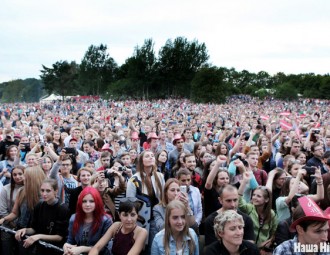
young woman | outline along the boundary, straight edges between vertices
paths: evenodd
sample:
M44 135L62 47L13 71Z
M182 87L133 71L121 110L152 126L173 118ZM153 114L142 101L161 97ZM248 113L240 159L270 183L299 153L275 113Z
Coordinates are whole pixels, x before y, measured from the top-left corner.
M199 255L199 247L197 235L193 229L190 229L187 223L187 219L188 209L183 203L178 200L172 200L167 206L165 217L165 228L158 233L156 235L153 241L151 249L151 255L165 255L180 254Z
M243 240L244 228L244 224L243 217L234 210L227 210L217 215L214 221L214 231L220 242L214 242L206 247L205 254L210 255L226 254L253 255L259 255L259 251L256 245L248 241Z
M150 210L149 215L141 215L146 221L146 229L149 230L149 219L151 219L152 210L154 206L160 202L165 182L164 179L163 174L157 171L157 167L155 163L155 158L153 152L149 151L143 151L139 157L137 172L128 182L127 185L126 197L135 197L147 202L150 206Z
M45 155L45 156L41 158L41 167L47 177L51 176L50 175L50 170L52 169L54 162L52 158L48 155Z
M168 154L166 150L162 150L156 154L156 163L158 171L164 174L165 182L170 176L169 165L168 158Z
M37 166L33 167L29 167L25 169L24 176L24 186L19 189L15 202L14 206L10 214L1 219L0 220L0 226L4 222L11 222L17 219L16 226L17 229L24 228L28 226L32 218L32 213L35 207L40 200L40 187L42 183L46 177L43 171L40 167Z
M229 174L227 170L223 169L218 169L227 163L227 157L223 155L219 155L216 160L212 166L211 164L211 170L207 178L205 183L204 196L204 203L205 217L206 217L213 212L221 208L221 205L218 198L219 196L219 192L222 187L229 183Z
M183 151L179 153L178 158L174 166L172 167L171 172L171 178L176 178L176 174L180 168L181 168L185 167L184 158L186 153Z
M89 252L92 246L94 246L100 238L102 238L112 223L111 217L107 216L104 210L103 203L102 199L99 193L95 188L91 187L87 187L82 190L79 196L77 204L76 213L71 216L69 226L69 234L67 242L63 245L64 255L77 255ZM107 252L104 248L99 254L107 254Z
M229 165L229 148L228 144L224 142L220 142L217 147L215 153L216 157L217 156L221 155L226 157L227 161L226 159L226 164L224 165L225 167Z
M59 155L61 151L64 147L64 145L63 140L61 136L61 132L59 130L55 130L54 132L53 130L53 138L52 142L54 147L54 151Z
M59 254L56 250L46 248L36 243L39 240L50 242L60 247L67 234L68 221L69 217L68 210L65 205L61 205L56 197L58 188L56 180L51 179L47 179L42 182L40 189L40 192L43 200L34 207L32 221L30 227L17 230L15 236L16 240L22 242L25 249L33 248L33 243L36 250L34 254ZM25 235L29 235L29 238L24 239Z
M0 180L4 186L10 183L11 172L14 166L14 165L19 164L18 147L15 145L10 145L6 150L6 159L1 161L0 162Z
M137 225L138 211L139 205L131 199L127 198L121 202L119 208L119 212L120 222L116 222L113 224L111 226L103 236L93 247L90 251L88 255L96 255L112 240L110 243L112 243L111 251L113 255L139 255L143 249L145 242L147 238L147 231Z
M167 180L165 184L161 202L153 208L153 220L151 221L150 228L150 234L153 236L149 239L152 241L156 233L157 233L164 228L165 218L165 214L166 208L168 204L169 203L174 200L174 199L179 200L184 203L188 210L190 209L189 204L189 199L186 193L181 192L180 189L180 184L178 180L173 178L171 178ZM195 219L191 210L187 217L188 221L188 226L191 226L195 224Z
M14 168L11 173L11 183L5 186L4 187L0 194L0 218L4 217L11 213L17 196L18 191L24 184L24 175L25 167L19 165ZM2 232L1 235L1 255L7 255L11 254L12 250L14 246L14 240L13 235ZM13 228L15 227L15 222L11 222L11 224L5 224L6 227Z
M254 227L254 231L256 239L255 242L261 250L266 247L270 247L273 241L275 232L277 227L277 218L274 211L271 209L272 203L271 190L264 186L260 186L255 189L252 193L251 203L247 203L242 196L243 193L247 184L250 180L252 173L245 171L243 174L243 179L238 190L238 194L240 195L239 204L239 209L250 216L253 222Z

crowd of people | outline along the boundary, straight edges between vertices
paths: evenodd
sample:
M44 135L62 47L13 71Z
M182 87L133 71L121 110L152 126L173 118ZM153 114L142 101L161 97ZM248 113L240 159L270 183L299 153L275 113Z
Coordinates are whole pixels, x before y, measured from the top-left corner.
M322 246L330 235L328 222L330 202L330 101L303 99L291 103L270 99L262 100L244 95L229 97L225 104L194 104L187 100L172 99L149 101L55 101L48 103L26 104L4 104L0 106L0 205L1 255L28 254L63 254L67 255L90 254L116 255L131 254L173 255L220 254L302 254L293 249L297 244ZM5 229L15 230L15 235L8 233Z

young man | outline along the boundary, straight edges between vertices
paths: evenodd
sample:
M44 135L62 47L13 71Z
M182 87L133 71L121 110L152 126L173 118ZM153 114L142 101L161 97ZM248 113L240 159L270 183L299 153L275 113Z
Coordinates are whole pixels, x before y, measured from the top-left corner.
M179 153L183 151L187 154L189 154L189 151L185 149L184 148L184 141L183 137L179 134L175 134L173 142L173 144L175 147L169 154L169 159L170 169L173 168L173 167L178 159L179 155Z
M190 171L191 175L192 182L190 183L195 187L197 187L201 192L202 186L202 179L200 175L195 171L196 167L196 158L194 154L186 154L183 159L184 162L187 169Z
M328 241L329 221L330 219L317 205L311 198L305 196L298 199L299 203L293 214L293 222L290 227L291 232L292 231L296 230L297 234L293 239L284 242L278 246L276 248L273 253L275 255L297 255L310 254L325 255L330 253L330 246L327 241Z
M195 218L195 219L197 226L199 226L201 222L202 218L202 213L203 213L202 209L201 196L199 189L191 185L191 173L188 169L182 168L178 171L177 175L177 179L178 179L180 183L180 186L186 186L188 198L189 198L189 204Z
M245 224L244 227L244 234L243 239L248 241L254 242L255 238L253 228L253 223L250 217L244 213L240 212L238 209L239 197L238 192L236 187L231 185L226 185L220 190L218 200L223 207L209 215L206 219L204 224L205 228L205 246L206 246L218 240L213 230L214 222L215 217L223 212L227 210L234 210L242 216Z

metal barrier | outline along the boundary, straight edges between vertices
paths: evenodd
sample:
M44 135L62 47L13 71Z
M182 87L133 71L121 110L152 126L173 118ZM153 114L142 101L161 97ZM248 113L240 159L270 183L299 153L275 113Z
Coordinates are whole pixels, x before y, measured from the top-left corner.
M44 247L46 248L53 249L57 251L62 253L64 252L63 249L60 248L56 246L46 242L39 240L38 243ZM16 233L17 232L11 229L0 225L0 231L5 231L3 232L9 233L15 235ZM23 236L26 238L29 236Z

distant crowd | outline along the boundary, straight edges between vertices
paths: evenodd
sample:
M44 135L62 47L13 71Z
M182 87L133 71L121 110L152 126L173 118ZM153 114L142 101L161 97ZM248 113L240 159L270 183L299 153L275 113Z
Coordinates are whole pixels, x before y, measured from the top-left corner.
M20 103L0 105L0 253L4 255L29 254L114 254L180 255L189 254L304 254L293 250L296 244L314 244L321 249L321 243L328 241L329 232L330 197L330 101L325 100L305 99L289 102L270 98L263 100L245 95L230 96L224 104L195 104L185 99L175 99L144 101L81 100L53 101L46 103Z

